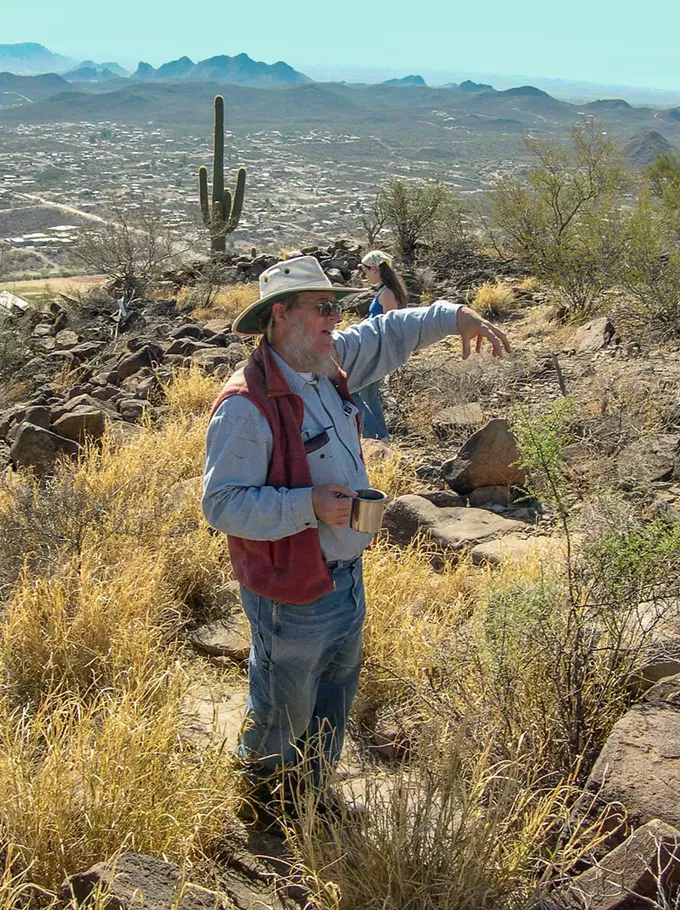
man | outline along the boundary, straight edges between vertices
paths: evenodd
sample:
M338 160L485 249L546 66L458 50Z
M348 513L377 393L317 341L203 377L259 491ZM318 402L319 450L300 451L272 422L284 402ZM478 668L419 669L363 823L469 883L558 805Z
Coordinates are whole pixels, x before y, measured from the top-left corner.
M233 374L214 405L208 430L202 510L211 526L228 534L231 559L252 633L249 672L248 726L242 738L241 753L262 776L297 766L301 757L313 753L316 783L336 763L342 747L347 717L357 689L362 655L361 640L365 606L361 557L372 536L352 530L348 524L355 490L370 486L362 458L355 406L350 394L396 369L414 352L453 333L460 334L466 358L474 341L478 352L486 339L497 357L510 349L505 335L467 307L438 300L428 308L400 309L338 332L334 331L341 317L340 299L352 290L333 287L314 257L306 256L284 261L264 271L260 279L260 299L240 314L233 327L238 333L264 336L243 370Z

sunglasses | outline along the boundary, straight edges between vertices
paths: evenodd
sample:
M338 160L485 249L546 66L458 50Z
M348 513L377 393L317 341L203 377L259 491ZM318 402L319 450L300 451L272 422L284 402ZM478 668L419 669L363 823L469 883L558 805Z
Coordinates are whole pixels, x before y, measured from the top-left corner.
M301 305L309 309L316 308L322 317L336 316L340 316L343 311L341 303L334 299L331 299L314 304L303 304Z

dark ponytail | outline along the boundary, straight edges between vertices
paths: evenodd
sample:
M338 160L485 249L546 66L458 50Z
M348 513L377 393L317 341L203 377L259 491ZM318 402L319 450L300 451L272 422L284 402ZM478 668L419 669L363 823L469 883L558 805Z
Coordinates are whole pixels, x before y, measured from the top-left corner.
M404 284L401 278L398 274L386 261L382 261L379 266L379 270L382 284L395 295L399 309L408 305L408 293Z

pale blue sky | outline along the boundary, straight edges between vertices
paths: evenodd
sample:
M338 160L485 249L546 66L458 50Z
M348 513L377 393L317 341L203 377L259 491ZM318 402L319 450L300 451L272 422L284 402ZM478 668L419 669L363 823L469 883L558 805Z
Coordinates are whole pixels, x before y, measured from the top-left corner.
M481 2L446 0L348 0L314 3L309 0L264 0L257 2L203 0L200 4L163 0L119 0L95 3L89 0L1 0L0 43L35 41L54 51L80 57L117 61L129 66L141 59L156 65L186 54L195 61L218 54L246 53L269 64L282 59L301 70L313 68L315 79L323 72L331 76L341 67L375 67L401 73L428 73L432 82L465 73L523 74L680 90L680 0L660 0L636 5L612 0L571 0L563 5L539 0L485 0Z

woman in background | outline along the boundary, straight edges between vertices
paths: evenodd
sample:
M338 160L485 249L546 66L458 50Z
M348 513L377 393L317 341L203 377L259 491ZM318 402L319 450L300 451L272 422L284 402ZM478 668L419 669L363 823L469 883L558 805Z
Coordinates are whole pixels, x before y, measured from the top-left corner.
M374 286L375 296L369 307L368 318L376 318L393 309L404 307L408 302L408 295L402 279L392 267L392 260L389 255L379 250L373 250L363 257L360 266L364 278ZM380 396L381 379L354 393L354 399L359 409L362 425L362 435L366 438L375 438L387 442L389 438Z

